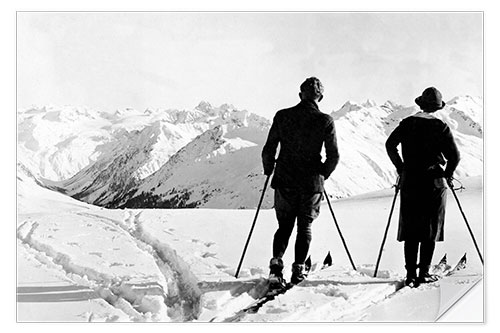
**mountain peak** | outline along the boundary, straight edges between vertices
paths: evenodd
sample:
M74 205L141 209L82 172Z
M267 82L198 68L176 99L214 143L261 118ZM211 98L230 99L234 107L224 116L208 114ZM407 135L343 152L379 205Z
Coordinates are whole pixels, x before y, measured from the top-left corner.
M356 102L349 100L344 103L344 104L341 108L341 109L336 112L346 112L355 111L359 110L363 108L363 106Z
M208 114L212 113L214 109L210 103L205 101L200 101L200 103L195 108L195 110L201 111Z
M363 106L357 103L350 100L347 100L340 109L331 113L331 116L336 120L344 116L348 113L353 111L357 111L363 109Z
M394 110L398 109L402 107L403 106L391 100L388 100L381 106L384 107Z
M482 97L478 96L464 95L459 95L461 96L457 96L446 102L447 105L452 106L450 105L461 104L475 104L479 106L482 106L483 101Z
M375 101L371 99L367 99L363 104L362 102L362 106L366 108L368 108L372 107L377 106L376 102Z

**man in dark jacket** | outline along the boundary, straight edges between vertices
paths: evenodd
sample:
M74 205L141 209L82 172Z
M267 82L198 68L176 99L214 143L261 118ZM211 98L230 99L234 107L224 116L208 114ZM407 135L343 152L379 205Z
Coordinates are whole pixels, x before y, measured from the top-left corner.
M278 222L278 229L274 235L273 246L273 257L270 262L270 279L280 284L284 282L282 273L283 265L282 258L297 219L297 234L295 246L295 260L292 266L292 275L291 282L297 284L305 278L304 271L304 266L311 240L311 223L319 214L324 182L334 170L339 160L334 123L332 118L319 110L317 104L323 97L323 86L317 78L312 77L305 80L300 87L300 103L293 107L278 111L275 116L265 145L262 152L264 174L268 176L275 172L270 186L275 189L274 205ZM326 160L322 162L321 151L324 143L326 154ZM279 156L275 160L278 144L280 145Z
M435 281L436 277L428 273L434 251L436 241L444 241L444 226L446 199L446 187L444 178L451 178L458 164L460 156L451 131L447 124L433 116L432 113L443 108L445 104L442 100L441 94L434 86L426 89L415 101L423 111L402 120L400 124L390 135L386 143L387 152L400 177L401 195L400 216L397 240L404 241L405 266L407 271L406 284L411 285ZM401 143L402 157L399 155L397 147ZM420 250L419 264L417 266L417 258L420 243ZM418 278L416 272L419 267ZM446 169L442 168L446 163Z

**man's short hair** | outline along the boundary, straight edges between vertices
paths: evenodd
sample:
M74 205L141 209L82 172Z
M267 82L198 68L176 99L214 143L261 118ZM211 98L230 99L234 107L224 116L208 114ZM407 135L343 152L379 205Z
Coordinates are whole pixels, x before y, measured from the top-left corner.
M323 95L324 88L321 82L318 78L314 77L310 77L305 80L300 86L300 90L305 96L309 98L316 99Z

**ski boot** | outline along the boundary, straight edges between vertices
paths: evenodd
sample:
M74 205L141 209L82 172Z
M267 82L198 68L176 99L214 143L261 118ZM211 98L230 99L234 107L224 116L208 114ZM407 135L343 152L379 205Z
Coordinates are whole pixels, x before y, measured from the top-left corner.
M419 283L418 282L417 280L416 267L411 267L407 265L405 267L407 271L407 274L405 280L405 286L413 287L417 287Z
M294 263L292 266L292 269L291 284L295 285L298 284L304 280L307 276L307 272L305 272L305 265L303 264L298 264Z
M431 274L429 272L430 265L421 265L419 269L419 277L418 275L417 281L419 284L424 283L429 283L436 282L439 278L437 275Z
M284 280L282 271L283 269L283 262L281 258L273 258L270 260L270 264L269 266L270 270L269 279L269 288L272 290L277 290L282 289L286 287L286 281Z

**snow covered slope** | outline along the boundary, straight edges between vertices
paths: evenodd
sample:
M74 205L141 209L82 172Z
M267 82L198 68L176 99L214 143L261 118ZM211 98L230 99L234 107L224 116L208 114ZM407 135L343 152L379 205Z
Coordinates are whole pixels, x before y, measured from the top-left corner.
M83 109L65 108L60 110L53 108L31 109L19 112L18 161L45 185L83 201L107 207L167 207L247 208L256 207L264 182L260 155L271 121L226 104L216 108L203 101L194 110L147 110L143 112L128 109L111 114ZM402 119L418 111L416 107L404 107L391 102L379 105L370 100L362 104L348 102L339 110L331 113L335 120L341 158L337 169L326 183L327 192L333 197L340 198L390 187L396 178L395 171L386 154L384 144L387 137ZM435 114L450 125L462 155L462 160L456 173L458 177L481 175L483 163L482 140L482 99L464 96L451 99L445 108ZM268 191L263 206L272 207L272 192Z
M19 321L208 321L225 320L253 301L263 291L259 287L267 273L273 235L276 225L274 210L262 210L238 280L234 275L241 251L254 215L255 210L177 209L107 209L91 205L39 186L31 175L19 165L18 174L17 266L17 312ZM395 241L396 222L391 227L379 271L380 284L362 284L362 280L370 280L385 225L392 194L391 190L331 202L358 270L352 271L326 205L313 225L313 241L310 252L316 268L328 251L332 253L334 264L330 269L312 274L310 278L325 281L345 281L345 284L315 283L295 288L259 310L240 319L244 321L408 321L434 321L440 313L443 293L439 284L429 288L396 292L393 281L404 276L402 245ZM456 281L449 281L456 290L472 285L482 273L482 268L455 202L449 199L445 229L445 242L437 244L435 260L447 253L450 262L455 262L467 251L469 260L467 272ZM480 246L482 247L482 178L464 181L466 190L459 195ZM285 256L285 278L289 279L293 253L292 245Z
M111 139L110 130L111 122L94 111L81 108L69 108L59 109L52 107L45 107L41 108L32 108L18 112L18 160L39 177L56 180L67 179L97 159L100 154L98 147Z
M231 139L224 136L224 127L218 126L205 132L180 150L157 172L144 180L137 188L137 192L126 201L122 201L119 206L132 207L161 207L165 208L202 206L209 207L236 207L245 208L256 204L247 196L241 196L246 191L252 191L258 193L258 187L262 186L259 161L253 158L260 153L256 143L238 137Z

